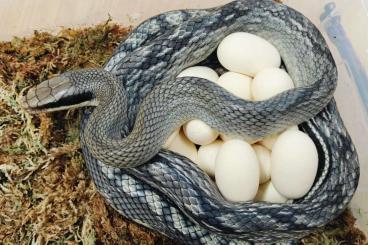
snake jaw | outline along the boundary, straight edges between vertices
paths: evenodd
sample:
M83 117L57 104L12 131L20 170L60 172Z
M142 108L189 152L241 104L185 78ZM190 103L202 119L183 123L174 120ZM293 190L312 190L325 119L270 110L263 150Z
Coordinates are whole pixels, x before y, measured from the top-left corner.
M99 104L91 92L85 91L81 91L73 85L73 81L69 77L61 75L45 81L31 88L26 94L21 97L21 103L22 107L32 113L45 112L49 112L81 107L88 106L96 106Z

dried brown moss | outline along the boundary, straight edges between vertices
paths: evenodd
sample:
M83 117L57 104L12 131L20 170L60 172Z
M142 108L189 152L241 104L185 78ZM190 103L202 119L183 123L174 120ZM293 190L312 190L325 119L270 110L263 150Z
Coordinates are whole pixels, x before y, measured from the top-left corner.
M350 211L347 210L335 220L331 222L321 229L317 231L311 235L303 239L303 244L314 245L314 244L329 245L335 244L348 245L367 245L368 243L365 236L363 232L358 229L354 226L356 220L355 219Z
M101 66L109 57L116 46L131 30L108 22L94 27L82 29L65 29L57 35L37 32L30 38L15 38L10 42L0 42L0 210L0 241L5 244L53 243L72 244L168 244L172 242L162 236L126 220L106 204L103 198L98 194L85 169L84 162L79 146L78 132L79 115L78 111L60 112L50 114L30 115L21 108L18 102L20 92L25 88L64 71L72 69ZM323 230L303 240L307 244L363 244L364 236L352 226L354 222L350 213L346 213Z
M30 38L15 38L10 42L0 42L0 213L0 241L5 244L27 244L35 241L43 244L51 242L74 244L80 243L91 244L98 242L105 244L130 244L132 240L140 244L161 243L168 240L125 220L107 205L95 189L85 169L79 146L78 131L79 114L77 111L61 112L50 114L30 115L21 108L18 101L21 90L66 70L100 66L106 61L119 42L129 33L130 29L113 24L105 23L95 27L82 29L65 29L57 35L37 32Z

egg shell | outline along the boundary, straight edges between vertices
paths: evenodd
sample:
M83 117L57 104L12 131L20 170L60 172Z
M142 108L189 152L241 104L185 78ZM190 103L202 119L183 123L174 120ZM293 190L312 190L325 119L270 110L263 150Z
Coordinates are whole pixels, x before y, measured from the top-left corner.
M258 36L244 32L237 32L229 35L222 40L217 49L217 55L221 64L230 71L241 73L253 77L262 70L271 67L279 67L281 63L281 58L277 49L268 41Z
M227 72L223 74L222 74L219 79L218 78L217 84L224 88L228 91L242 99L246 100L250 100L251 98L251 86L252 78L246 75L234 72Z
M216 140L218 136L218 132L217 131L213 129L205 123L203 121L195 119L190 121L185 124L184 123L183 129L186 136L190 141L198 145L206 145L211 143Z
M223 141L221 140L217 140L212 143L207 145L200 146L198 150L198 163L199 167L203 170L210 176L214 176L215 174L215 170L216 158L219 150L223 143Z
M186 138L183 132L184 131L180 131L178 135L173 139L168 149L172 151L182 155L188 158L195 163L199 162L198 161L198 155L196 147L193 143Z
M256 196L254 200L257 201L262 201L274 203L283 203L287 202L288 199L280 194L275 188L272 183L272 181L269 181L265 183L261 185L260 185Z
M269 68L261 71L254 77L252 84L252 93L253 99L257 101L264 100L268 99L284 91L294 88L294 84L291 78L288 73L283 70L279 68Z
M268 181L271 177L271 154L269 150L265 147L261 145L256 144L251 146L253 147L253 148L256 153L260 167L260 184L262 184Z
M194 77L203 78L216 83L219 77L217 73L212 69L208 67L202 66L194 66L192 67L187 68L180 73L179 74L177 77Z
M217 186L224 198L230 201L242 202L252 200L255 196L257 192L259 184L259 170L260 172L257 156L251 145L244 141L235 139L224 142L219 151L216 158L215 177Z
M274 186L280 194L290 199L295 199L304 196L310 189L315 179L318 166L318 153L315 144L308 135L300 131L292 130L287 130L280 135L272 148L271 159L271 178Z
M171 144L173 141L178 135L180 131L180 128L177 128L168 138L164 144L163 147L164 149L168 149Z

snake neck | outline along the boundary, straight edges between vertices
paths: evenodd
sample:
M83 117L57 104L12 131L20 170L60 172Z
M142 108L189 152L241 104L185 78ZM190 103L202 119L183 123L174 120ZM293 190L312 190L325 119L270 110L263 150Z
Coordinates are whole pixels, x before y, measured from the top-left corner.
M129 127L129 121L128 113L138 104L133 100L128 99L128 94L122 82L109 72L102 70L95 70L91 72L88 71L84 72L84 77L76 77L77 82L82 79L87 80L84 91L91 93L97 102L97 106L90 115L82 132L83 136L83 144L96 159L103 163L113 167L125 168L129 168L137 166L146 162L161 149L162 144L169 135L169 131L163 132L157 136L154 133L155 129L155 125L162 125L157 122L158 117L163 120L164 111L151 110L156 108L154 104L148 103L149 106L144 106L140 113L136 116L133 129ZM147 113L155 118L146 118ZM159 108L163 108L161 105L155 105ZM157 113L161 113L159 117Z

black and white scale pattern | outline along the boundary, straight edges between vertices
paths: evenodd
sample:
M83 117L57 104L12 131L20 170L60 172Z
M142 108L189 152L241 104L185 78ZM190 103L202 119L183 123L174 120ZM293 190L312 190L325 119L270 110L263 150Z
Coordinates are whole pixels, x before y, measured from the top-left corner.
M304 131L309 134L318 148L319 158L319 168L316 180L310 192L303 198L288 204L254 203L232 203L224 200L208 176L198 169L196 165L186 158L167 151L162 151L149 162L135 169L122 169L110 167L98 161L89 153L87 147L82 147L88 169L99 191L114 208L124 216L136 222L186 244L251 244L257 242L266 244L299 239L315 229L322 226L339 215L346 207L354 194L359 178L359 166L355 149L339 115L335 102L331 101L327 107L315 117L299 127ZM86 111L84 115L83 128L90 113ZM83 133L80 141L84 142Z
M303 198L288 204L250 203L231 203L224 200L210 179L189 160L168 151L162 151L146 164L133 169L123 169L110 167L96 160L88 151L88 147L84 146L83 150L89 170L99 190L109 203L124 216L186 244L245 244L249 242L269 243L294 240L302 237L336 217L344 210L352 197L359 179L359 166L355 149L339 115L333 100L318 115L301 125L301 129L309 134L318 147L320 162L318 176L310 192ZM165 63L187 55L193 58L193 62L186 62L185 66L194 65L206 57L190 55L184 50L187 40L177 46L183 47L180 53L169 52L170 48L148 65L146 70L140 68L145 66L145 59L139 56L135 56L134 51L148 49L169 40L177 40L170 37L183 23L194 23L192 27L188 24L189 32L195 32L196 24L207 23L213 30L202 29L195 34L199 40L211 35L212 40L221 37L214 41L202 45L214 45L208 50L214 50L220 40L229 33L240 30L254 33L263 37L271 42L280 50L285 50L291 54L281 52L283 60L297 86L309 79L311 83L320 77L321 81L330 80L330 86L320 88L322 95L325 89L330 93L336 80L336 69L327 47L319 32L304 16L285 6L268 1L237 1L220 8L205 10L172 11L152 18L140 25L119 47L104 69L114 72L122 82L128 93L128 105L137 105L160 81L173 79L184 67L180 62L168 67ZM306 53L297 44L285 39L284 34L301 37L302 41L299 45L309 46L310 53ZM134 123L138 108L134 106L128 109L130 131ZM156 77L149 81L142 78L153 72ZM327 95L325 100L319 106L323 105L332 98ZM84 125L88 120L88 112L85 112ZM81 133L82 143L86 141ZM243 18L238 25L238 18ZM212 27L211 23L218 23ZM326 65L326 58L330 63Z

